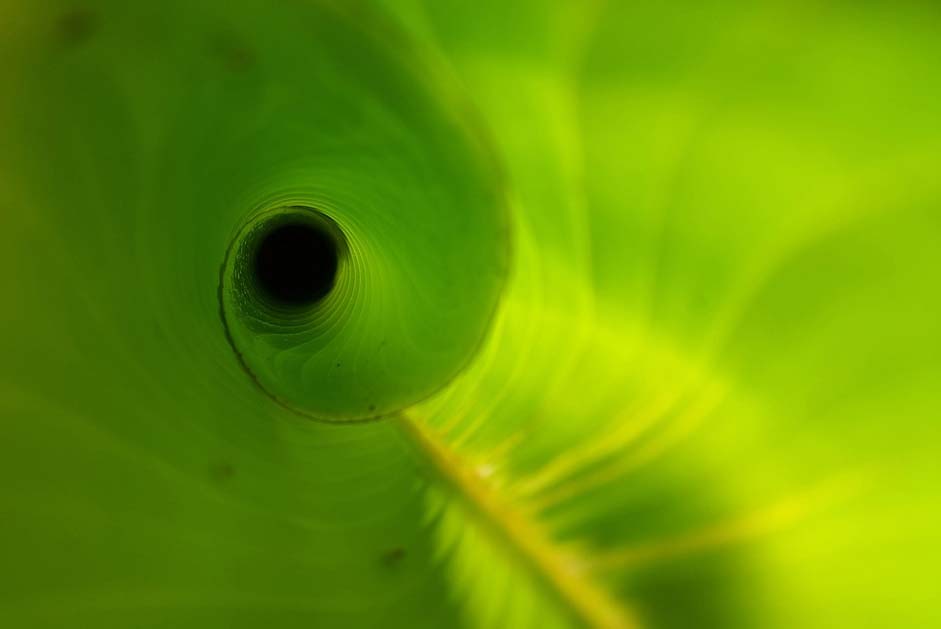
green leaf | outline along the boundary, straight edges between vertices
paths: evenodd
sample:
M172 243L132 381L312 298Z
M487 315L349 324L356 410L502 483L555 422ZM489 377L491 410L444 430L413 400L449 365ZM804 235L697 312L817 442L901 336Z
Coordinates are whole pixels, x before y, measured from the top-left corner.
M0 3L0 410L2 420L0 625L15 627L375 627L929 627L941 624L933 576L939 557L938 452L941 239L939 17L932 7L883 3L813 7L790 3L641 6L623 2L181 2ZM300 304L274 300L253 271L258 244L285 219L315 226L336 245L338 266L325 297Z

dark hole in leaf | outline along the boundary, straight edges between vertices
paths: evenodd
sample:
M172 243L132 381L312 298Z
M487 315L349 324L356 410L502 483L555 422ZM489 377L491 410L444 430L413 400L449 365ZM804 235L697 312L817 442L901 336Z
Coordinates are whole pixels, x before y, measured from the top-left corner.
M277 226L262 236L254 253L252 268L258 287L274 302L290 306L308 306L324 298L333 287L337 271L339 256L337 244L333 236L324 229L308 222L289 222Z

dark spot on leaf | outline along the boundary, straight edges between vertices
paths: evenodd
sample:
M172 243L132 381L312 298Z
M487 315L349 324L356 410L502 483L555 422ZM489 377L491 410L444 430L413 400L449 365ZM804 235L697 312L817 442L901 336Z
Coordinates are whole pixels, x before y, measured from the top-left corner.
M67 45L76 46L85 42L91 38L98 26L98 19L96 14L89 9L75 8L60 16L57 27L61 38Z
M371 412L376 410L376 406L375 404L371 404L368 406L368 410L371 411Z
M254 52L248 45L236 38L231 36L225 36L217 39L214 43L214 49L221 57L227 69L234 72L245 72L255 65L256 60L256 56Z
M227 462L218 462L210 465L210 476L217 483L222 484L232 479L235 474L235 469L233 465Z
M395 547L385 552L381 557L382 562L387 565L392 566L396 565L404 559L407 553L403 547Z

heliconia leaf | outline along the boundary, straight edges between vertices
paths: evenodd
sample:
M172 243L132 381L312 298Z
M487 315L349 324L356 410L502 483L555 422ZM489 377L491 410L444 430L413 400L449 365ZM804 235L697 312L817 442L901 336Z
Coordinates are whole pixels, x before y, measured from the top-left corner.
M826 629L941 626L937 597L941 318L941 183L940 14L929 4L671 3L413 0L247 0L144 3L50 0L0 4L0 416L3 422L0 625L14 627L553 627Z

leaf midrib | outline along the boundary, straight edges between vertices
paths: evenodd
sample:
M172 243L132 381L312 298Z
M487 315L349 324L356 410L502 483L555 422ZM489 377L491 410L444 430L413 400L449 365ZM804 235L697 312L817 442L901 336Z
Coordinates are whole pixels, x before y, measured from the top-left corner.
M579 568L589 563L580 559L576 553L563 547L550 537L541 525L503 496L493 484L474 472L473 466L458 453L449 448L441 437L418 420L402 414L397 421L403 432L424 456L442 483L464 504L497 543L511 556L507 559L515 559L581 624L593 627L609 627L613 629L636 629L640 626L633 613L596 583Z

